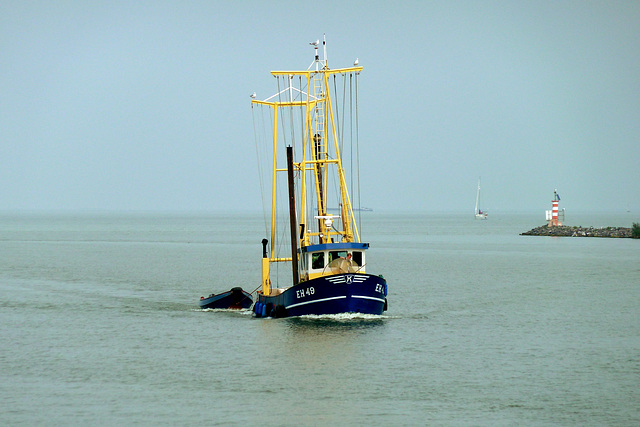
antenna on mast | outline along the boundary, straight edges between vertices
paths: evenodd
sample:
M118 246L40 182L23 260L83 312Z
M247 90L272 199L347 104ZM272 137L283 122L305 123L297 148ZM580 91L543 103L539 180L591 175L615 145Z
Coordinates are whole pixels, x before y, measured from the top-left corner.
M320 60L319 56L318 47L320 43L319 39L315 41L308 43L313 46L314 46L315 52L314 60L307 70L310 70L315 63L315 71L319 71L319 64L322 64L322 69L328 69L327 62L326 34L323 34L323 39L322 43L323 47L323 60Z
M309 65L308 71L315 63L316 67L316 71L318 71L318 67L319 57L318 50L319 40L317 40L313 42L308 43L313 46L314 46L315 53L314 60L310 66Z
M326 34L323 33L323 51L324 67L325 69L328 68L327 56L326 39Z

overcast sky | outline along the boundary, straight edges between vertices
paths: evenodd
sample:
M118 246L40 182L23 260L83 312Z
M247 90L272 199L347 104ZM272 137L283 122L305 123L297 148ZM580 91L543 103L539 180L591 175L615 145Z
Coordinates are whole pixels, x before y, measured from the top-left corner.
M491 212L523 211L542 212L548 208L556 187L567 211L611 210L640 212L640 1L334 1L327 8L309 9L320 2L280 1L0 1L0 210L232 211L257 209L261 205L249 93L256 91L261 99L276 91L270 70L306 69L314 57L309 42L326 34L330 67L349 67L357 56L364 69L359 81L362 204L376 209L473 212L478 176L482 177L483 206Z

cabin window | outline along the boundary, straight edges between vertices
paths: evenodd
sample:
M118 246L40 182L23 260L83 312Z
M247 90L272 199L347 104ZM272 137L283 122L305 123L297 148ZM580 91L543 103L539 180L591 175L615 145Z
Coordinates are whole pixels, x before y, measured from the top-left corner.
M323 269L325 265L324 260L324 252L315 252L317 253L312 253L312 269Z
M329 257L329 262L334 260L340 258L346 259L349 251L334 251L330 252ZM363 253L360 251L352 251L352 261L359 266L363 266Z
M308 262L308 258L307 254L303 254L305 255L299 255L300 265L300 267L302 271L306 271L307 269Z
M310 262L311 270L325 270L327 267L332 268L336 267L341 260L347 260L347 256L350 252L352 256L351 261L351 269L355 270L351 272L359 271L364 264L364 251L351 250L347 249L345 250L318 252L312 252L308 254L309 258L304 260ZM306 270L306 264L302 267Z
M356 263L358 266L362 266L363 264L363 259L362 261L363 256L363 252L359 251L353 251L352 254L352 261Z
M331 262L337 259L341 258L346 259L347 253L347 251L345 250L343 251L333 251L329 252L329 262Z

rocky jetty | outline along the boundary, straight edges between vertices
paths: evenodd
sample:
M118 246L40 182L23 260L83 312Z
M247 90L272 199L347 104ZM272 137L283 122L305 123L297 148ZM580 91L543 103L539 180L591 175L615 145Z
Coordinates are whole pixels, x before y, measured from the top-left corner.
M544 226L537 227L527 232L521 233L521 235L540 236L571 237L594 237L617 238L632 238L632 228L616 227L606 227L596 228L592 227L560 226L554 226L542 225Z

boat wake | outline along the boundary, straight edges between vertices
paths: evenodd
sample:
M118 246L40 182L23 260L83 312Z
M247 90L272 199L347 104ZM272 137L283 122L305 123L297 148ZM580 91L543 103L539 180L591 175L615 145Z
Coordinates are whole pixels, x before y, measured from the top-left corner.
M193 311L202 312L211 312L228 313L232 313L242 315L246 315L250 316L254 314L253 313L251 309L222 309L214 308L216 309L209 308L205 308L207 309L193 309Z
M389 318L389 316L360 313L337 313L339 314L334 314L316 315L312 314L308 315L298 316L299 319L312 320L326 320L341 321L364 320L371 320L376 321Z

